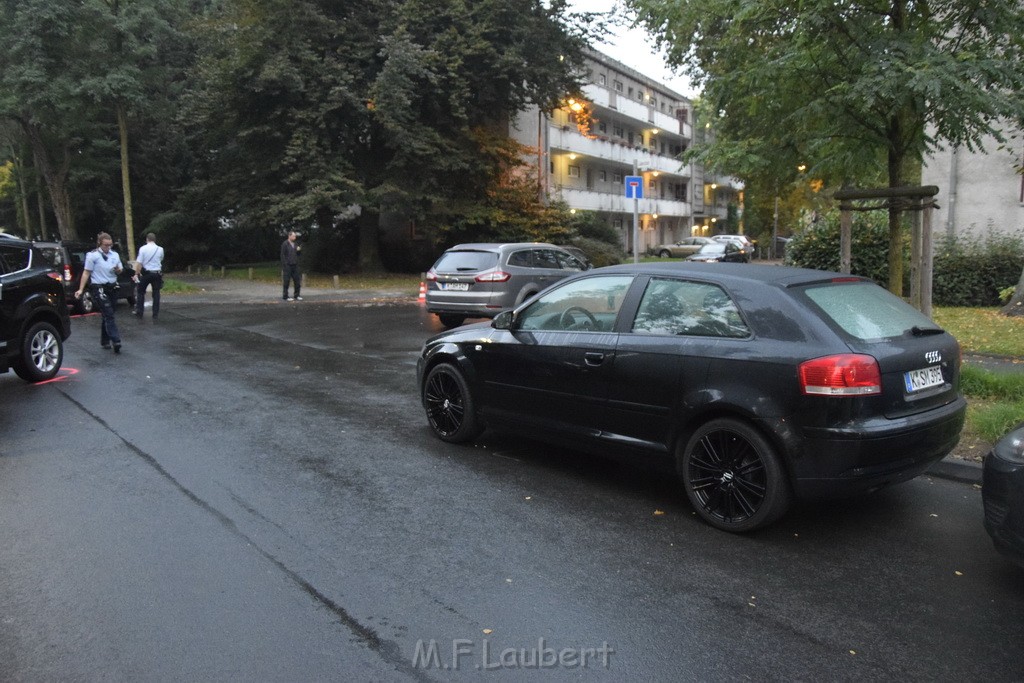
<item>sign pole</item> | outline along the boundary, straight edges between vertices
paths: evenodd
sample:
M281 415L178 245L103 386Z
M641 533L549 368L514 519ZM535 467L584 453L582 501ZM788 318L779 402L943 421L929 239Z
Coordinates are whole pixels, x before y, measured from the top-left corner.
M638 208L638 199L642 194L642 190L633 194L633 260L634 264L639 264L639 231ZM638 174L638 164L636 159L634 159L632 176L636 177Z

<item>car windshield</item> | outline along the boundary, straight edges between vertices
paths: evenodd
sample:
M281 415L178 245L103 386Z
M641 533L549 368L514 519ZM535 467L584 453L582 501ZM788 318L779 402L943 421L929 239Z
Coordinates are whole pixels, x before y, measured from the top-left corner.
M443 254L433 268L438 272L473 272L485 270L495 267L498 262L498 253L486 251L465 250L467 251L450 251Z
M708 254L716 254L725 252L725 243L719 242L707 244L701 247L700 251L698 253L703 255Z
M900 336L916 328L921 329L936 328L935 324L925 315L885 289L873 283L865 282L834 282L823 285L808 286L805 291L808 297L833 321L843 330L859 340L881 339Z

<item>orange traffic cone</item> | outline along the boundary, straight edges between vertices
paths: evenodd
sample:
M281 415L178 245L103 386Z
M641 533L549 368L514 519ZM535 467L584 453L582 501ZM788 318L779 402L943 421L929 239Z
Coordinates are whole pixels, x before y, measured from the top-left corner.
M418 302L425 302L426 298L426 289L425 284L422 280L419 287Z

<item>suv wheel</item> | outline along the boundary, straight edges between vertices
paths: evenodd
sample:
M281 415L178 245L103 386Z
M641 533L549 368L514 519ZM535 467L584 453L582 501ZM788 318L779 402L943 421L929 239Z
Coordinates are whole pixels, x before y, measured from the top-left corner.
M17 375L24 380L31 382L40 382L53 378L61 367L63 356L63 346L59 335L54 327L46 322L37 322L30 327L21 345L21 354L12 365Z
M439 314L438 317L441 324L447 328L452 328L457 327L463 324L465 317L463 316L448 314Z
M75 307L77 313L84 314L92 313L95 309L95 304L91 294L88 290L82 292L82 295L80 299L75 300Z

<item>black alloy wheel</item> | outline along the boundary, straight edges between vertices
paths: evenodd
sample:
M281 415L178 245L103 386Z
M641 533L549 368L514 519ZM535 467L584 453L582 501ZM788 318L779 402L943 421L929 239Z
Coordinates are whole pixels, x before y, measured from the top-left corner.
M754 427L738 419L722 418L707 422L693 434L679 458L678 467L689 499L699 516L713 526L729 532L746 532L768 525L783 515L789 506L791 497L786 475L773 447Z
M91 314L95 309L95 304L91 294L88 290L84 291L79 299L75 300L75 307L78 313L83 314Z
M438 317L442 325L447 328L453 328L462 325L465 320L464 316L448 314L438 314Z
M461 371L449 363L441 363L431 369L424 382L422 398L429 424L435 433L441 440L452 443L458 443L470 441L480 434L482 428L475 414L475 406L467 383Z

